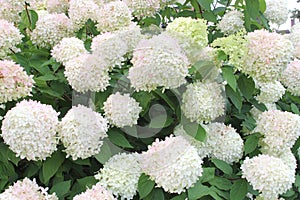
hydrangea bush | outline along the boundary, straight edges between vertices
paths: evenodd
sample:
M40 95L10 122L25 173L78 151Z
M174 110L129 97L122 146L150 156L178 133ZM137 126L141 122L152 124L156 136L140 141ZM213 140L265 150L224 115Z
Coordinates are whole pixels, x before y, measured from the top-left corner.
M300 160L300 25L295 25L289 34L280 34L270 27L282 25L287 19L288 11L284 0L187 0L183 1L163 0L0 0L0 200L180 200L275 200L279 199L292 200L300 199L300 169L297 164Z

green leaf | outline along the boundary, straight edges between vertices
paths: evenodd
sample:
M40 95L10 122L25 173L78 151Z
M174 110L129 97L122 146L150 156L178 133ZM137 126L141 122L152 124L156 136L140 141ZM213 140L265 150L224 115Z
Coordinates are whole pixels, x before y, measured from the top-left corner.
M128 148L133 148L133 147L129 142L125 136L120 132L115 130L110 130L107 132L109 140L114 144L121 147Z
M254 20L256 20L259 14L259 8L260 8L259 4L259 0L246 0L246 9L248 13L249 13L251 18Z
M245 197L248 191L248 184L246 180L245 179L241 179L236 181L235 181L230 192L230 199L239 200L243 200Z
M109 160L109 159L112 155L112 153L108 143L106 142L105 141L101 147L100 152L96 155L94 156L97 160L98 161L102 164L103 164Z
M21 23L23 23L24 24L26 28L30 28L32 30L35 28L37 20L38 20L38 14L33 10L23 10L21 14Z
M54 191L56 195L61 199L63 199L70 189L71 185L71 180L67 180L69 181L65 181L54 184L50 191L50 193L54 193Z
M213 0L197 0L198 2L201 6L202 7L206 10L209 11L211 10L211 5L213 2Z
M293 103L291 103L291 111L294 113L299 115L300 113L298 107Z
M140 177L138 183L138 189L139 195L141 199L144 198L150 194L153 189L155 185L155 182L151 180L149 176L143 173Z
M209 195L210 191L210 188L208 186L202 185L200 181L198 181L192 188L188 189L188 199L191 200L196 200L204 196Z
M183 193L177 196L172 198L171 200L183 200L187 199L187 194L185 193Z
M213 13L215 12L209 11L207 11L202 14L203 18L207 20L208 21L216 23L219 22L217 20L217 16Z
M253 152L256 148L257 148L260 137L258 134L253 134L249 136L248 136L245 143L244 148L245 155L246 155Z
M208 181L212 180L215 176L215 168L213 167L206 167L208 168L203 168L203 170L201 178L200 177L201 183L209 182Z
M230 86L226 85L225 88L227 97L228 97L236 108L240 111L241 111L243 98L242 97L239 91L238 90L234 91Z
M253 94L255 90L255 84L252 78L249 78L244 75L240 75L239 79L237 80L238 86L243 96L247 99L251 99Z
M254 98L248 101L253 104L257 109L263 112L267 110L267 108L264 104L260 103L255 99Z
M44 162L42 170L42 173L45 183L49 181L51 177L53 177L57 171L64 161L65 159L65 155L64 155L59 151L57 151L53 153L51 157L50 157Z
M183 124L183 128L186 132L188 134L196 139L196 140L204 142L206 139L206 134L207 134L205 129L199 124L195 123L188 123L184 125Z
M151 128L162 128L167 127L173 123L173 118L169 117L171 116L165 115L158 115L160 116L155 116L153 119L152 117L148 127Z
M237 83L236 79L234 75L234 72L232 67L226 66L227 67L222 67L222 71L223 77L225 80L233 90L234 91L236 91Z
M263 14L265 12L266 8L266 4L265 0L259 0L259 9Z
M218 69L213 62L209 61L205 61L201 60L199 61L198 61L191 67L189 71L191 74L195 74L199 73L201 76L203 80L210 79L215 79L218 75L219 74Z
M232 186L231 180L230 182L228 179L221 177L216 177L208 182L210 183L210 184L217 187L218 188L222 190L230 190Z
M214 163L215 166L226 174L231 175L233 171L231 166L227 163L224 161L217 159L211 159L212 163Z
M163 190L159 188L155 188L148 196L143 199L146 200L165 200L164 195L164 194Z

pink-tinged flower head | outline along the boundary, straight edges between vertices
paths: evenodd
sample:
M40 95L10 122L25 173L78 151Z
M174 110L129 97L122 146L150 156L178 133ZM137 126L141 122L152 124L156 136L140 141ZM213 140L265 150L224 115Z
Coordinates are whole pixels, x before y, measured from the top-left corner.
M98 183L91 188L92 189L87 189L86 191L80 194L75 196L73 200L117 200L112 194L111 192L107 190Z
M300 60L296 59L294 61L290 62L285 70L284 70L280 79L283 84L284 85L286 86L288 91L292 93L294 95L299 96L300 94Z

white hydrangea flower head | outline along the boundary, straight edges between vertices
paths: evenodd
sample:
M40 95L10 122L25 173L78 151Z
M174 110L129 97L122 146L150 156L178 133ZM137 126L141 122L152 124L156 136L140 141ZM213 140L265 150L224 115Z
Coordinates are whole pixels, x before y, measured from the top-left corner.
M5 20L1 19L0 20L0 59L6 58L8 54L12 54L14 52L18 52L21 50L16 47L16 46L22 42L22 38L24 37L16 27L11 23Z
M50 13L66 13L69 8L69 0L46 0L46 10Z
M98 5L92 0L70 0L69 4L69 8L68 13L74 30L77 31L84 26L87 20L90 19L94 21L96 21L97 17L98 14L99 16L100 9Z
M125 154L127 153L122 153L112 156L104 165L104 166L96 176L95 174L95 178L99 180L99 184L105 188L111 191L115 195L121 197L121 200L128 199L132 199L136 193L138 186L138 181L140 176L142 172L139 162L140 155L137 153Z
M30 96L33 86L34 82L33 77L32 75L29 76L24 70L21 66L12 61L4 60L0 60L0 103L5 103L9 101L16 100L23 97Z
M226 34L233 34L242 30L243 28L244 30L244 24L243 13L237 10L232 10L228 12L224 14L224 15L217 25L217 28L222 32Z
M296 59L289 63L287 67L283 72L280 79L284 86L285 85L287 87L287 91L291 92L293 95L300 96L300 60Z
M248 156L244 161L241 167L242 173L242 177L247 179L248 182L252 185L255 190L259 190L261 192L261 196L266 199L274 199L278 198L278 195L282 194L291 188L293 183L295 182L295 172L279 158L267 155L260 155L249 159Z
M107 32L114 31L118 30L123 27L129 26L132 18L131 13L126 3L122 1L116 0L118 1L114 1L104 4L104 6L100 8L100 10L97 15L97 20L98 24L96 25L97 29L101 32Z
M64 150L67 154L67 157L71 156L73 160L80 158L85 159L94 155L98 154L103 143L103 139L107 136L106 132L108 131L108 121L102 117L100 113L95 112L90 108L80 105L76 106L73 106L62 119L60 123L58 135L63 144L66 149Z
M56 146L58 142L56 133L58 128L58 113L49 105L42 104L36 101L28 100L24 100L19 103L13 108L7 112L2 123L2 128L1 126L2 133L1 135L4 141L15 154L22 159L26 158L28 160L44 160L48 157L57 149Z
M264 13L265 17L272 23L279 25L277 26L284 24L288 19L289 12L288 8L288 5L285 0L266 0L266 9Z
M231 164L234 162L237 162L242 158L243 154L243 150L244 146L243 141L241 137L231 125L227 126L225 124L221 123L212 123L207 125L208 130L207 133L206 147L210 149L210 157L219 159Z
M58 200L58 198L55 193L51 195L47 193L48 188L44 188L40 186L37 184L35 179L31 180L26 177L21 181L20 179L2 193L0 195L0 200Z
M125 0L124 2L126 3L130 10L133 16L137 18L137 19L141 19L145 17L150 17L154 16L157 11L159 11L160 5L160 1L158 0Z
M197 61L195 57L198 54L199 50L200 50L208 45L208 35L206 21L202 19L193 19L189 17L180 17L175 19L170 23L169 23L166 29L169 34L177 40L182 49L183 49L190 60L191 64Z
M270 82L258 82L257 84L260 90L260 94L255 98L261 103L268 104L274 103L281 99L285 92L285 89L283 85L278 81L274 81Z
M114 33L118 35L123 42L125 42L127 46L128 47L127 52L132 53L132 52L135 48L142 38L143 37L142 35L140 26L133 22L129 25L130 26L124 27L115 32Z
M280 153L285 151L293 146L295 142L300 135L300 116L289 112L285 112L278 110L270 110L266 111L259 115L257 122L257 125L253 132L259 132L264 136L261 140L261 146L274 152Z
M95 185L90 189L88 189L84 192L75 196L74 196L73 200L117 200L112 194L111 192L107 190L98 183Z
M160 141L158 139L149 146L147 151L141 154L141 163L142 169L145 174L149 175L152 180L154 180L158 187L162 187L166 192L175 193L179 194L183 192L194 185L202 174L202 160L199 156L196 149L186 140L181 136L174 137L170 136L171 137L166 137L164 141Z
M291 31L289 35L287 35L287 38L291 40L294 46L296 46L299 42L300 44L300 24L298 23L299 24L294 24L296 25L292 26Z
M64 64L70 60L81 55L82 54L86 54L88 53L86 49L85 50L84 42L81 40L75 37L71 37L69 38L64 38L56 45L55 45L51 51L51 53L52 57L56 59L56 61L60 62Z
M123 94L123 95L118 92L110 95L104 103L104 108L103 106L105 116L111 124L117 127L131 126L137 124L137 121L139 117L139 114L142 110L142 108L140 107L138 102L128 94Z
M64 14L59 14L53 13L55 14L47 14L40 16L36 24L36 28L32 31L31 38L34 44L35 44L41 47L48 47L46 48L52 47L60 42L63 38L70 37L73 35L73 31L70 19Z
M0 19L6 20L13 23L15 22L19 22L21 19L19 15L19 13L23 10L25 6L24 2L23 2L19 0L0 0L0 6L1 4L0 11Z
M245 64L241 70L255 79L260 82L264 82L277 80L282 72L285 68L292 57L293 51L293 47L291 42L282 35L274 32L269 32L266 30L256 30L256 31L248 33L246 37L247 41L247 53L244 58Z
M250 111L250 114L251 112L253 118L257 121L260 114L263 113L263 112L258 109L254 106L253 105ZM265 105L268 111L269 110L277 110L276 105L277 104L273 103L267 104L269 103L265 104Z
M273 152L273 151L269 149L264 149L263 147L259 150L261 150L262 154L264 154L275 157L280 158L290 169L295 171L297 167L297 161L294 155L290 149L287 150L283 152L277 153L279 152Z
M196 82L188 85L187 88L182 97L182 105L181 107L184 114L187 118L193 122L201 123L206 122L210 122L221 116L225 113L225 98L222 94L222 85L215 82L208 82L204 83L200 82Z
M122 61L126 60L122 57L127 53L128 49L126 42L125 41L121 39L120 35L114 33L106 32L108 33L100 34L93 38L91 45L91 49L94 55L98 56L102 58L106 64L107 69L111 69L116 65L120 65Z
M83 93L89 91L95 92L102 91L106 90L106 89L109 84L110 76L109 78L108 70L104 61L99 57L92 54L82 54L70 60L65 64L65 71L64 73L69 83L75 91Z
M174 131L174 135L177 136L181 136L185 138L191 145L195 147L197 151L200 158L204 158L210 154L210 149L207 147L206 142L202 142L196 139L192 136L190 135L184 130L183 125L179 125L175 127ZM205 128L204 126L203 128Z
M295 50L294 53L294 57L298 59L300 59L300 42L299 42L295 45L294 46Z
M154 36L150 39L144 39L140 41L133 53L133 57L131 61L133 63L133 67L130 68L128 77L136 91L150 91L154 90L158 87L162 87L165 89L177 88L186 82L185 78L188 74L189 63L187 58L181 50L179 46L175 40L165 34L161 34L157 36Z

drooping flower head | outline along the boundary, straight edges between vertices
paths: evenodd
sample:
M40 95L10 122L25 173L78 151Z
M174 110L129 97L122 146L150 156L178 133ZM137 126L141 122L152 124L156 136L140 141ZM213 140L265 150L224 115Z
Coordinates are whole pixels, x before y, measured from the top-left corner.
M109 190L116 196L120 196L122 200L127 199L132 199L136 193L138 186L138 182L139 178L142 173L139 163L139 159L140 155L136 153L127 154L125 153L115 155L108 160L104 165L104 167L100 169L99 173L94 177L99 180L99 185L100 185Z
M104 188L98 183L95 185L90 189L88 189L84 192L75 196L74 196L73 200L117 200L112 194L112 193Z
M217 28L221 30L221 32L225 33L226 34L232 34L240 31L245 28L244 27L243 13L237 10L232 10L228 12L224 14L224 15L219 23L218 22Z
M2 133L1 135L4 141L15 154L22 159L26 158L28 160L44 160L48 157L57 149L56 146L58 142L57 136L56 134L58 126L58 113L49 105L42 104L36 101L28 100L24 100L19 103L13 108L7 112L2 123L2 128L1 126Z
M90 108L80 105L78 105L71 108L61 121L59 131L59 137L66 149L64 150L67 154L67 157L71 156L74 161L78 158L84 159L92 156L100 152L100 149L103 143L103 139L107 136L106 132L108 131L108 121L102 117L99 113L95 112Z
M287 91L291 92L294 95L300 96L300 60L296 59L295 60L289 63L287 67L283 72L280 79L283 84L287 87Z
M5 60L1 60L0 63L0 103L5 103L9 101L16 100L23 97L30 95L34 84L33 76L28 76L22 67L12 61Z
M180 193L193 186L202 174L203 169L201 168L202 160L199 156L196 149L186 140L181 136L176 137L170 136L171 137L166 137L164 141L160 141L158 139L150 146L149 146L147 151L142 153L141 158L141 165L144 172L149 175L152 180L154 180L158 187L162 187L166 192L175 193Z

